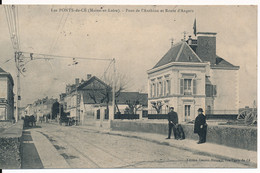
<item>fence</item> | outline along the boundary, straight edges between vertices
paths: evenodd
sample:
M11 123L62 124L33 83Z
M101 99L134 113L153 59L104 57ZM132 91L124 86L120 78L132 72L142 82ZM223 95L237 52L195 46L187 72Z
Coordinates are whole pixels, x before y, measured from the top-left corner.
M168 119L168 114L148 114L148 119Z
M115 114L114 117L114 119L139 119L139 114Z

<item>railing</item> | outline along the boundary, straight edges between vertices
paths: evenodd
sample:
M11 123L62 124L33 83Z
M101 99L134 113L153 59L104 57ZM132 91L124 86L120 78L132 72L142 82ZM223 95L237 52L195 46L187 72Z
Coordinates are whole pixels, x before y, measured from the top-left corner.
M139 119L139 114L115 114L114 117L114 119Z
M168 114L148 114L148 119L168 119Z

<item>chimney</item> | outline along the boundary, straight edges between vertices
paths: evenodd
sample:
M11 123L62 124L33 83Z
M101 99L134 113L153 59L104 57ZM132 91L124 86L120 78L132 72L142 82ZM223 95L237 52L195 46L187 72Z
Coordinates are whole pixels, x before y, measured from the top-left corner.
M202 61L206 62L210 62L211 64L215 64L216 62L216 34L218 33L208 32L198 32L197 35L197 48L196 52L198 56L202 59Z
M79 78L75 78L75 84L78 85L79 83Z
M87 74L87 80L88 80L93 76L91 74Z
M192 39L190 34L189 37L187 41L188 45L191 45L192 43Z

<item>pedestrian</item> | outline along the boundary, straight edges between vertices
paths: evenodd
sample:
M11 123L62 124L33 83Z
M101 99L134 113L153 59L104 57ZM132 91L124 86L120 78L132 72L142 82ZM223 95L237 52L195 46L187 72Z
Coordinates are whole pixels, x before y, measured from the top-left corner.
M197 133L199 136L199 141L196 143L201 144L206 142L206 140L207 126L206 122L206 118L204 114L203 115L203 110L204 109L200 108L198 110L198 115L195 120L194 129L194 133Z
M176 139L177 139L176 133L176 129L178 122L178 116L177 112L174 111L174 107L170 107L170 112L168 114L169 129L168 138L165 139L170 139L172 130L173 130L175 140Z

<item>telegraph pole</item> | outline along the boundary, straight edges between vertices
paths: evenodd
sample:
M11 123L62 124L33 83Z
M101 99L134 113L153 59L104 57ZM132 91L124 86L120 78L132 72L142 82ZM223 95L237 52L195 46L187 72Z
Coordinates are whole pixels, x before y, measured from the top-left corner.
M113 91L112 102L112 115L110 121L114 119L115 109L115 86L116 74L115 59L114 57L112 61L113 61L113 89L112 93Z
M20 71L20 67L19 60L20 62L19 56L20 58L20 54L19 52L15 52L15 60L17 68L16 69L17 73L17 77L16 82L17 80L16 87L16 106L15 121L17 122L19 118L19 108L20 92L20 73L19 69Z

